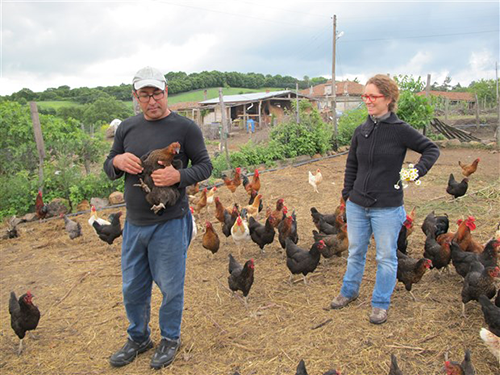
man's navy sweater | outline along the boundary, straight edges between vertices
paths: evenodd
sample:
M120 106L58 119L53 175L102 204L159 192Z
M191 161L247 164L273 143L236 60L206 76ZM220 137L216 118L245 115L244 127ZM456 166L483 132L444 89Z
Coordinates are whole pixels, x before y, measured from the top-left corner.
M396 114L392 113L388 117L375 123L369 115L364 124L356 128L353 136L347 160L342 195L345 200L349 199L353 202L364 207L395 207L403 205L403 190L399 183L400 188L396 190L395 186L400 179L399 175L408 148L421 154L420 160L414 164L419 173L419 178L423 177L430 169L438 158L440 153L438 147L431 141L409 125L398 118Z
M212 170L212 165L203 138L200 128L192 121L172 111L167 117L156 121L149 121L145 119L143 113L122 122L116 131L112 148L104 164L104 169L109 178L115 179L125 175L125 199L127 211L126 219L135 225L149 225L183 217L189 210L188 200L185 191L185 187L208 178ZM140 158L151 151L166 147L173 142L179 142L181 146L180 152L174 159L182 161L182 169L180 169L180 181L178 185L181 195L176 204L165 209L162 215L155 215L151 209L151 205L145 200L145 194L141 188L133 185L138 183L138 176L129 174L117 169L113 165L113 158L117 155L129 152ZM188 161L191 161L191 165L188 169Z

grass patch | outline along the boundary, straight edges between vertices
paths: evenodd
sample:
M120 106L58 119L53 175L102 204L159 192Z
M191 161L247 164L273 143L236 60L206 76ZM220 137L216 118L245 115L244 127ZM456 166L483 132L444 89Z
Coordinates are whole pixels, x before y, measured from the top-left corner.
M83 106L83 105L73 101L37 101L37 106L38 106L43 109L45 109L52 108L56 110L63 107L74 107L72 106L78 107Z

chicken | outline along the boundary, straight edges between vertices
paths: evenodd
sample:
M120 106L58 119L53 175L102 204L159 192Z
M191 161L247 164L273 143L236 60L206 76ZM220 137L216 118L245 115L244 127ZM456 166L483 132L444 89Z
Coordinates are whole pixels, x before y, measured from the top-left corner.
M190 206L190 208L192 219L192 239L196 238L198 231L197 225L194 214L194 210L193 207Z
M453 233L445 233L441 235L437 236L436 241L441 244L446 241L455 241L459 245L462 250L467 251L471 250L482 251L482 248L477 250L477 246L471 246L472 239L471 232L476 229L475 218L470 216L465 220L457 220L458 227L457 232Z
M484 295L479 295L478 302L480 303L482 310L485 322L487 324L489 331L496 335L500 337L500 308L494 305L488 297Z
M248 194L251 195L252 191L254 191L259 192L261 188L260 176L259 172L256 168L251 182L249 180L247 176L243 175L242 176L243 185Z
M403 375L403 373L400 369L398 365L396 356L393 354L391 354L391 362L390 369L388 375Z
M318 168L314 174L310 171L308 172L309 176L308 178L309 182L309 183L313 188L316 193L319 193L318 186L322 183L323 179L322 173L321 172L319 168Z
M480 336L483 341L492 354L495 356L498 361L500 366L500 337L494 334L488 330L484 328L483 327L480 331Z
M248 205L252 205L254 202L257 196L259 195L257 191L253 190L252 189L248 203ZM263 208L263 203L262 199L260 199L259 208L258 206L258 210L259 214L262 210Z
M321 229L319 223L321 218L323 218L324 222L332 226L335 226L336 221L337 217L337 214L322 214L314 207L313 207L309 210L311 211L311 215L313 222L318 230L321 231Z
M465 352L464 359L460 365L458 362L450 361L445 361L445 370L447 375L476 375L475 369L472 363L471 358L471 354L469 348Z
M241 215L239 215L234 224L231 228L231 235L236 245L238 246L241 255L241 249L243 246L244 242L251 240L250 233L248 225L246 221L242 219Z
M241 184L242 183L241 178L241 167L240 169L239 167L235 169L235 172L233 178L231 179L225 175L222 176L225 185L231 192L233 198L233 202L235 199L234 194L236 190Z
M108 243L110 246L114 241L115 239L121 236L122 232L121 226L120 219L122 212L118 212L110 215L111 224L107 225L102 225L97 221L93 221L93 226L96 232L101 240Z
M307 372L304 360L301 359L297 367L295 375L308 375L308 372ZM331 369L324 373L323 375L341 375L339 371Z
M82 229L80 223L74 221L70 219L65 215L61 214L64 220L65 226L65 230L66 230L68 234L70 239L72 240L82 235Z
M432 268L435 268L439 270L448 266L450 262L451 258L451 253L450 246L451 240L443 241L442 245L435 239L433 233L430 233L427 237L425 242L424 249L424 257L432 261Z
M259 211L259 207L261 204L262 195L260 194L254 199L253 203L245 207L244 207L247 211L247 215L254 218L258 215Z
M330 258L334 255L340 257L342 253L348 250L349 244L347 232L347 224L344 224L341 229L339 233L329 235L316 232L318 231L313 230L313 236L315 241L323 240L326 246L321 250L321 254L326 258Z
M279 242L283 250L286 248L286 238L290 238L293 243L297 244L298 240L297 225L295 213L294 211L291 216L289 216L282 220L278 226L278 236Z
M209 190L208 190L206 195L207 197L207 205L210 205L214 202L215 194L216 190L217 192L217 188L218 187L214 186ZM208 206L207 207L208 210Z
M465 318L465 304L472 300L478 300L479 296L483 294L490 299L496 294L496 288L493 280L498 276L500 269L497 267L485 267L479 262L473 262L470 267L470 269L464 280L463 288L461 293L462 299L462 313Z
M448 182L448 185L446 189L446 192L456 198L463 196L466 194L468 187L468 180L469 179L465 178L459 183L456 181L453 174L450 174Z
M428 214L423 223L421 227L422 230L427 237L429 233L433 233L434 237L435 238L440 235L448 232L449 226L449 222L448 215L444 213L444 216L436 216L434 210Z
M303 276L304 284L307 284L306 277L308 273L314 272L319 262L321 254L320 252L325 246L324 241L320 240L312 245L309 251L301 248L295 244L293 242L290 238L286 238L285 242L286 246L286 255L287 257L286 264L291 273L290 277L290 281L292 280L292 274L302 274Z
M229 254L229 273L228 280L229 288L233 291L233 295L238 290L242 291L244 298L245 305L247 306L247 298L251 288L254 281L254 260L252 259L246 261L243 267L237 262L231 254Z
M36 329L40 318L40 310L33 304L32 300L33 296L29 290L18 299L17 298L15 292L11 291L9 303L9 312L11 316L11 326L14 331L20 340L18 351L18 355L21 354L23 347L23 339L27 331L34 330Z
M458 244L454 242L450 245L452 262L458 274L465 278L465 277L469 270L470 266L474 261L478 261L485 267L493 267L497 266L498 251L497 249L500 244L500 241L493 239L488 242L483 251L479 254L472 252L463 251Z
M468 177L472 174L476 172L478 164L480 160L480 158L476 158L471 164L467 164L463 163L460 161L458 161L458 163L462 170L462 174L466 177Z
M17 225L21 221L14 216L12 217L7 220L8 219L5 220L7 228L6 233L0 238L5 239L10 239L19 237L19 233L17 229Z
M194 209L198 216L198 220L200 218L201 212L203 209L207 210L207 188L204 188L202 191L200 196L196 202L192 202L194 203Z
M399 233L397 241L397 249L403 253L406 254L406 252L408 244L408 237L411 233L413 229L413 219L408 215L407 215Z
M264 226L258 222L252 217L249 218L249 228L250 234L252 241L258 245L262 251L265 245L271 244L274 240L275 234L275 230L271 222L275 219L271 216L266 219Z
M220 240L216 232L213 227L212 223L208 221L206 221L206 230L202 238L202 245L205 249L210 250L212 254L214 254L219 250L220 244Z
M104 225L108 225L112 224L108 221L104 219L98 217L96 209L94 205L92 205L91 208L91 215L88 221L89 225L97 232L92 224L96 221L102 226Z
M47 218L46 217L48 213L48 207L45 203L44 205L42 194L42 192L41 188L38 192L35 203L35 211L37 218L41 220L45 218Z
M275 210L270 210L269 208L266 214L266 218L270 215L272 215L274 219L273 221L273 225L276 229L279 224L286 216L286 208L284 205L284 199L281 198L277 200L277 201Z
M180 197L180 189L176 186L156 186L151 175L155 171L170 166L179 169L183 166L181 160L173 160L180 150L180 146L179 142L174 142L165 148L154 150L148 154L141 156L141 163L143 167L143 171L138 175L139 179L139 183L133 185L141 187L146 194L146 199L148 203L152 205L151 209L156 215L161 215L166 207L174 205Z
M220 223L224 223L224 213L225 209L221 202L219 197L215 197L214 199L215 207L215 217Z
M407 291L409 291L414 300L416 301L416 299L411 291L413 284L419 282L427 270L431 268L432 264L432 261L426 258L422 258L418 260L412 258L398 250L397 253L398 260L397 275L397 280L404 284Z
M195 196L199 191L199 182L196 182L195 184L187 186L186 189L186 194L189 196Z
M226 210L223 211L224 218L224 222L222 224L222 230L223 234L227 237L231 236L231 230L237 219L239 215L239 213L236 205L235 205L230 213Z

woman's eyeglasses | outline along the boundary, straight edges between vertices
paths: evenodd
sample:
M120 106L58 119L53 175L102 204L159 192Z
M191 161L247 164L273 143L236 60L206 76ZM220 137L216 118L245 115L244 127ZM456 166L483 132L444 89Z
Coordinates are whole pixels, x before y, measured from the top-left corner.
M369 95L363 94L365 95L361 95L361 99L366 102L374 103L378 98L382 98L385 96L383 95Z
M164 96L165 92L163 91L158 91L160 92L156 92L150 95L144 92L136 92L137 96L139 102L146 103L148 103L149 102L151 97L156 101L161 100Z

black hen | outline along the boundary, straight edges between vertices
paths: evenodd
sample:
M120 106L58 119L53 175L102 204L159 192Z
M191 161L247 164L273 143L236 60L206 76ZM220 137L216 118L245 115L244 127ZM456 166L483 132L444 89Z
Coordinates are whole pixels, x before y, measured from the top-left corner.
M478 300L481 305L482 310L486 324L488 325L488 329L497 336L500 337L500 308L494 305L488 297L484 295L480 295Z
M239 290L242 291L244 297L245 305L247 305L247 297L249 293L254 280L254 263L253 259L247 260L243 267L237 262L231 254L229 254L229 274L228 281L229 287L233 292L233 293Z
M15 293L11 291L9 303L9 312L11 316L11 326L14 331L20 340L18 355L20 355L22 351L22 343L27 331L35 330L38 324L40 317L40 310L32 302L33 295L29 291L17 299Z
M313 244L309 251L299 248L289 237L285 239L286 249L286 254L287 258L286 265L292 274L298 274L302 273L304 278L304 283L307 284L306 277L307 274L314 271L317 267L321 254L319 250L325 248L325 243L321 240Z
M250 216L248 221L249 225L249 229L251 238L254 243L258 244L261 250L263 250L264 246L272 243L274 239L275 235L275 231L272 223L274 219L271 215L266 220L265 225L263 225L258 222L252 217Z
M110 246L114 241L115 239L121 236L122 232L121 224L120 222L120 218L122 214L123 213L119 212L110 215L111 225L102 225L95 221L92 224L98 235L101 240L108 243Z
M391 354L391 363L390 370L388 374L389 375L403 375L403 373L400 369L398 365L396 356L393 354Z
M446 192L456 198L460 197L466 194L468 187L468 180L469 179L465 178L459 183L457 182L454 177L452 173L450 175L447 188L446 187Z

